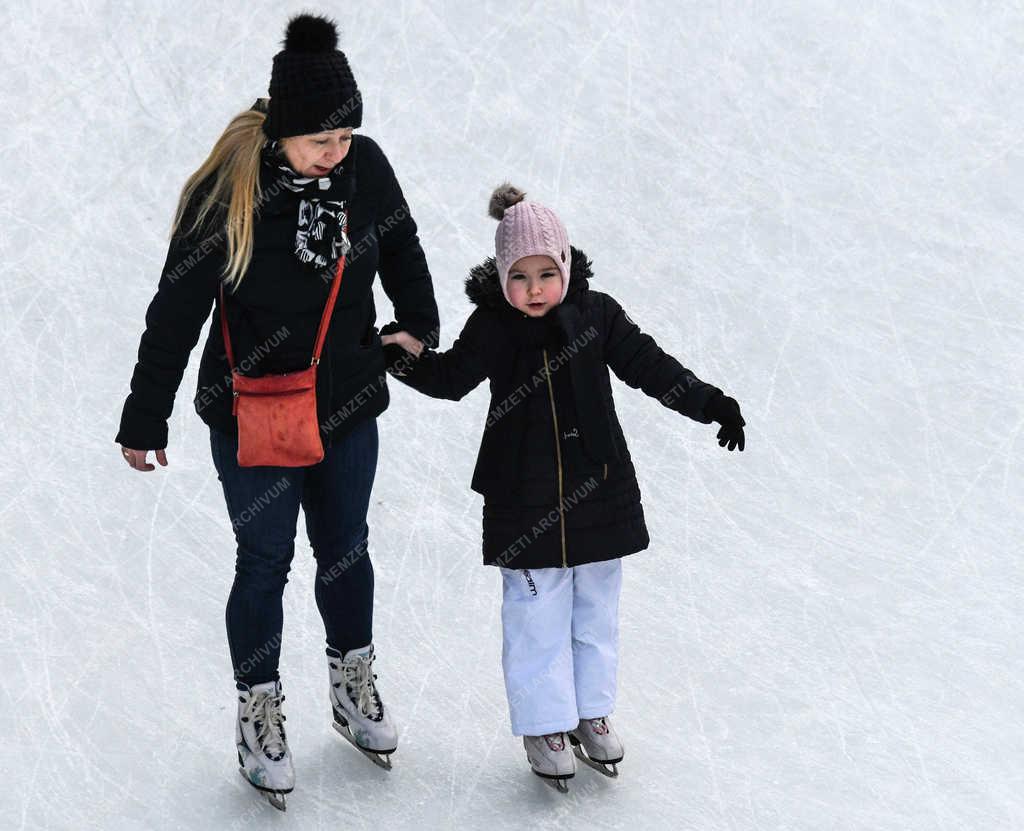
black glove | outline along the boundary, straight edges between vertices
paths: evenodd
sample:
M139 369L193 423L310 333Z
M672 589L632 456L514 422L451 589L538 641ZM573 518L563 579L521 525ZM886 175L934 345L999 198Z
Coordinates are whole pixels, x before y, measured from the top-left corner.
M707 402L704 409L704 416L722 425L717 435L720 447L727 447L731 451L737 447L742 452L745 445L745 436L742 428L746 423L741 414L738 403L731 397L718 393Z

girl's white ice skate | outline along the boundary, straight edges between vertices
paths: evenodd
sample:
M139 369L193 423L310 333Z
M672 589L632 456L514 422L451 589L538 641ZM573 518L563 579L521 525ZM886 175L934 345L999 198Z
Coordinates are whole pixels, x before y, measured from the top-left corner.
M285 795L294 789L295 775L283 724L285 718L280 707L285 697L281 692L280 681L268 681L238 691L238 711L236 725L236 743L241 775L254 787L265 794L270 804L283 812L286 808Z
M375 659L373 647L369 645L360 649L349 650L344 656L336 650L328 648L330 692L335 729L355 747L377 765L387 770L391 770L390 754L396 751L398 738L397 731L376 688L372 666Z
M538 736L524 736L523 741L529 762L534 773L562 793L568 793L568 780L575 775L575 763L565 732L560 732Z
M581 719L577 727L568 733L575 756L589 766L605 775L613 778L618 776L617 763L621 761L624 755L623 745L606 716L593 719Z

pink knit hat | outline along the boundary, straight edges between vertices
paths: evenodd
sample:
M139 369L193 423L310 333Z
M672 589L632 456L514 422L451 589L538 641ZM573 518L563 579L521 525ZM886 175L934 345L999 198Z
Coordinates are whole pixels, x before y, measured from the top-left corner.
M509 302L508 281L510 268L521 258L533 255L547 255L554 261L561 272L562 286L560 302L565 299L569 286L571 262L571 252L566 229L556 214L550 209L538 203L524 201L525 193L509 183L504 183L493 191L489 204L489 214L499 222L495 237L495 256L499 279L504 296Z

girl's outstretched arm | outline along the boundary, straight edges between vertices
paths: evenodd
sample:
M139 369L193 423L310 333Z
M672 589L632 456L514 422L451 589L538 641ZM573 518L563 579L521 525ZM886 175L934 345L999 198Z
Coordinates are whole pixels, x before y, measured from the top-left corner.
M615 300L607 295L603 295L606 338L604 346L606 362L616 375L629 386L640 389L666 406L694 420L707 424L714 420L705 414L704 409L707 402L721 392L718 388L699 379L688 369L662 350L651 336L643 333Z
M479 308L474 310L450 349L440 353L425 348L418 358L396 344L389 344L385 349L388 372L409 386L432 397L458 401L481 383L487 376L485 357L487 347L483 311ZM381 330L383 335L396 324L390 324Z

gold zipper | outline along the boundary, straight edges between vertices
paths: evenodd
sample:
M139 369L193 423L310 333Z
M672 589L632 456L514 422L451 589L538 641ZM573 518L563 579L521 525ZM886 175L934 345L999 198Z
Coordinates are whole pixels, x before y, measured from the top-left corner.
M563 471L560 451L559 432L552 383L550 377L550 369L546 349L543 349L543 356L545 367L545 375L548 386L553 420L558 474L559 510L562 556L562 567L567 568L567 559L565 531L563 487Z

